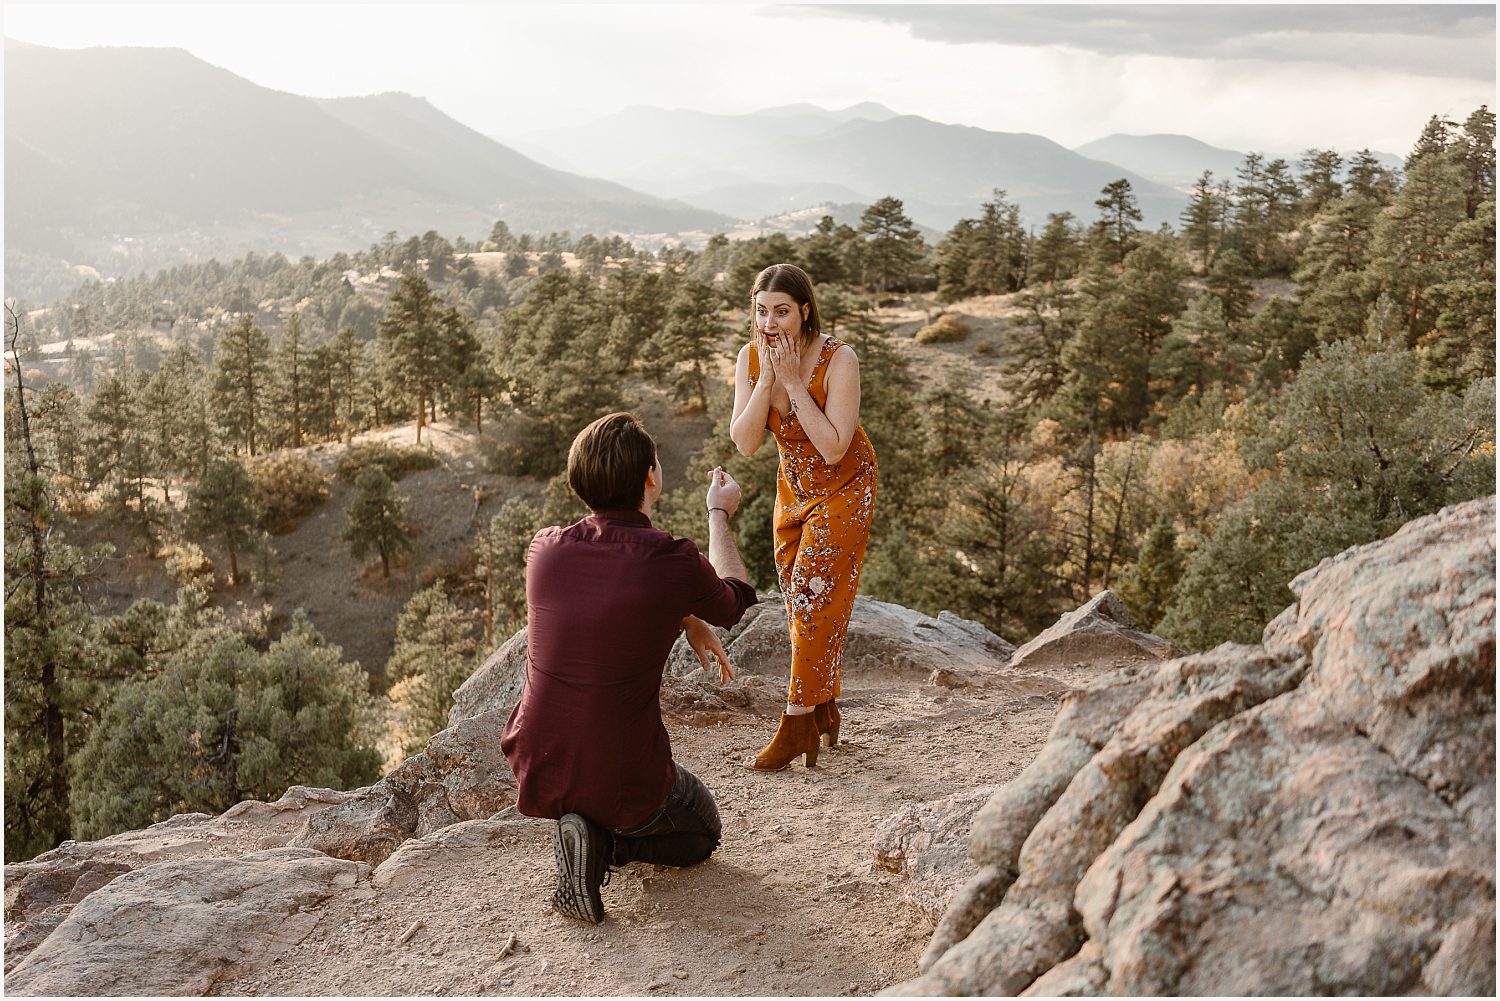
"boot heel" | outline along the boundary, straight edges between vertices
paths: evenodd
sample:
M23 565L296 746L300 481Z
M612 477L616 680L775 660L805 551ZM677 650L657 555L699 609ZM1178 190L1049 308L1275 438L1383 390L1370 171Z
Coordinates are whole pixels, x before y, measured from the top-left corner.
M788 767L797 757L802 756L806 765L811 768L815 765L819 746L819 736L817 726L812 713L794 715L782 714L776 733L771 741L759 754L745 760L744 764L753 769L767 771L781 770Z
M814 713L821 745L828 748L837 747L841 722L841 715L834 699L830 699L825 703L819 704L816 708Z

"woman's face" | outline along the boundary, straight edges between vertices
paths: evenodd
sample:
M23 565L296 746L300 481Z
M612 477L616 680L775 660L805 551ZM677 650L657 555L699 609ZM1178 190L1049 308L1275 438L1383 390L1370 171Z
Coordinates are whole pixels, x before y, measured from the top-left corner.
M764 291L755 294L754 309L755 330L770 341L781 337L794 338L800 333L805 310L788 293Z

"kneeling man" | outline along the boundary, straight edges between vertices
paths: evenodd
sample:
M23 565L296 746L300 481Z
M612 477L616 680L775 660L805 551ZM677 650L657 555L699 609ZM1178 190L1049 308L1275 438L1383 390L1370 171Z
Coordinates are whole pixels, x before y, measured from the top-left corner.
M709 554L706 560L693 543L653 528L649 515L664 486L654 441L632 414L616 413L593 422L575 438L568 459L568 484L594 513L571 526L542 529L529 546L526 574L529 649L525 689L505 728L501 745L518 783L518 810L527 816L555 818L554 851L558 877L552 905L566 916L598 924L605 917L600 892L609 868L634 861L684 867L705 860L720 842L721 826L714 799L699 780L674 760L660 713L659 693L665 662L680 630L707 667L710 650L719 661L721 682L733 677L721 645L706 623L729 627L757 600L728 524L740 501L740 486L719 468L712 471L707 492Z

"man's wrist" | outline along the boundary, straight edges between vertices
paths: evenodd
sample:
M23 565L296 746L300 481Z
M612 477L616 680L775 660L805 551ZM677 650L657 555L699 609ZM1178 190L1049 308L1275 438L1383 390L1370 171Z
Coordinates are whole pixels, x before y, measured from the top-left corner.
M730 516L729 512L727 509L720 507L712 506L708 508L708 513L711 514L716 511L724 514L727 521Z

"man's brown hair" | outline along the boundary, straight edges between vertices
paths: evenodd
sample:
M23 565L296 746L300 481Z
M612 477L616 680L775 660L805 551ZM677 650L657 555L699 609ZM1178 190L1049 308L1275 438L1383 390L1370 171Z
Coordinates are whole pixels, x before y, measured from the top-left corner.
M569 486L592 511L639 510L643 500L646 474L657 464L656 442L632 413L620 412L601 417L582 430L573 441L568 455L567 476Z

